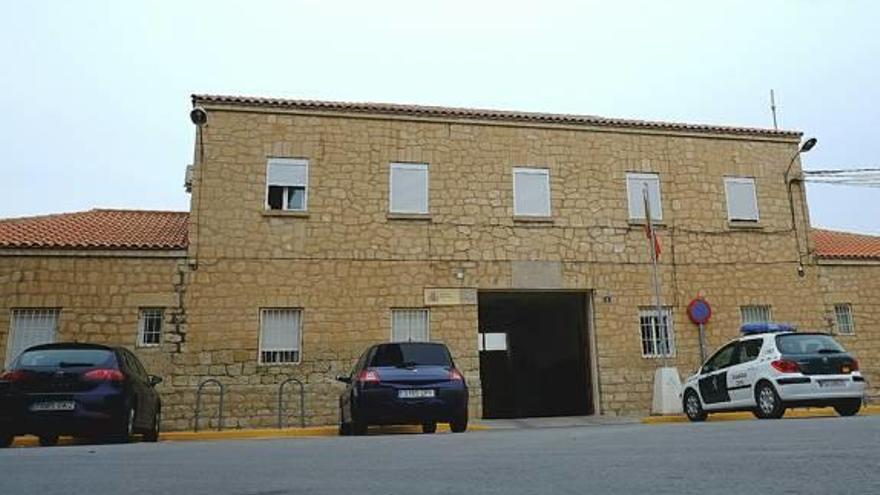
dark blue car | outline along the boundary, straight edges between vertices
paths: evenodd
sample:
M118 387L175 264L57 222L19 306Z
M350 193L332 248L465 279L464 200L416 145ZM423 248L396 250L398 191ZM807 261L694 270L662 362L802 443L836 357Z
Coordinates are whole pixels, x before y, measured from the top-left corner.
M369 425L413 424L422 426L423 432L432 433L436 431L437 423L449 423L452 432L465 432L468 422L468 389L462 374L456 369L447 347L439 343L425 343L408 342L373 345L363 353L349 376L338 376L338 380L349 385L340 397L340 435L364 435Z
M148 374L134 354L124 348L89 344L59 343L30 347L20 354L8 371L0 375L0 447L9 446L16 435L31 434L38 436L42 446L56 445L59 435L87 437L107 436L118 441L128 441L134 433L141 433L146 441L156 441L159 435L161 408L160 398L154 388L162 379Z

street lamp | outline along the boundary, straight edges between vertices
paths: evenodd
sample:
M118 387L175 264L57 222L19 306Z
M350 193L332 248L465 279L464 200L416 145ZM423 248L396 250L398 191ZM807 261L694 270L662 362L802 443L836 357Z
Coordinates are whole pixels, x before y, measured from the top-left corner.
M793 156L790 161L784 175L787 184L789 181L788 176L795 160L800 154L808 152L817 144L817 138L810 138L802 144L798 150Z
M798 150L792 157L785 172L784 177L786 184L790 207L792 227L795 237L798 260L797 273L799 277L803 277L805 274L802 258L802 252L800 244L800 239L798 235L793 201L792 186L793 181L789 179L789 174L795 160L803 153L809 152L817 143L817 138L809 138L802 144ZM806 209L804 206L804 221L806 221ZM805 196L801 201L806 202Z

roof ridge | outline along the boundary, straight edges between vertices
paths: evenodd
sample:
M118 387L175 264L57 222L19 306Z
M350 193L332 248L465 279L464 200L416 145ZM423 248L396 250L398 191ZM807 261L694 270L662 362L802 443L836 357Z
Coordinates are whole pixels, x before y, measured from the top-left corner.
M880 233L874 233L858 232L846 230L841 230L829 228L819 227L811 227L811 230L818 232L822 232L836 234L842 234L847 235L868 237L875 238L880 238Z
M148 209L120 208L103 208L97 207L87 211L106 212L112 212L151 213L170 214L187 215L191 212L184 210L170 210Z
M501 109L473 108L445 106L375 102L364 102L276 98L248 96L197 94L192 94L191 99L194 106L200 103L210 103L252 106L294 107L320 110L387 113L415 115L430 115L457 118L541 122L564 124L569 123L605 126L669 129L680 131L725 133L785 137L799 137L803 134L799 131L779 130L766 128L708 124L695 124L691 123L603 117L594 115L537 112Z

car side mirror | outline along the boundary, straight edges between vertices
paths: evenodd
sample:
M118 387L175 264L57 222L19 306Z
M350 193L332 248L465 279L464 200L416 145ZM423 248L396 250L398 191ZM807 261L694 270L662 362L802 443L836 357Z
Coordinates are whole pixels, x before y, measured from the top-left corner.
M351 377L346 375L338 375L336 378L337 381L349 384L351 383Z
M163 382L163 380L161 377L153 375L149 375L148 381L150 385L154 387L159 384Z

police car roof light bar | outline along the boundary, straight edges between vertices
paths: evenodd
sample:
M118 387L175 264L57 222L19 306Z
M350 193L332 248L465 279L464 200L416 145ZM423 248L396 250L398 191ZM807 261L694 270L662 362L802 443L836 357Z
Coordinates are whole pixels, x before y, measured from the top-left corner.
M744 335L752 335L766 333L795 332L797 330L793 325L785 323L776 323L765 322L761 323L750 323L742 325L741 332Z

